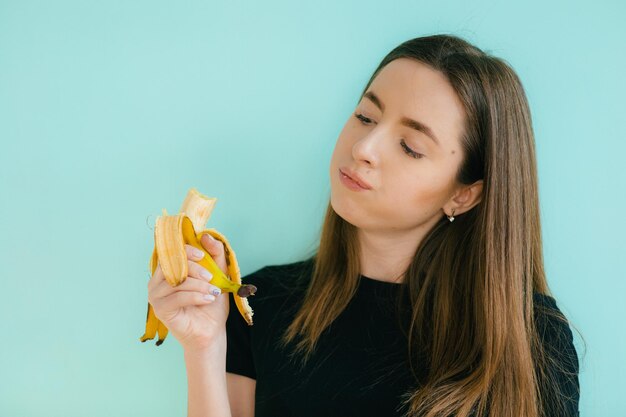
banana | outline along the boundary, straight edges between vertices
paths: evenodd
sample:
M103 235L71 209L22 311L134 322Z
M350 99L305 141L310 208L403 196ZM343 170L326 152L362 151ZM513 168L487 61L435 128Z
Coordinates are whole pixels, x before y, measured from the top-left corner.
M197 233L196 230L204 228L217 199L206 197L193 188L188 193L179 214L175 215L168 215L167 211L163 208L163 215L157 218L154 237L155 244L150 262L151 275L159 263L166 280L173 288L184 282L188 274L187 256L185 250L186 243L202 251L204 255L198 263L213 275L210 283L218 287L224 292L231 292L238 310L249 326L253 325L253 312L249 305L246 297L254 295L257 289L254 285L242 284L240 271L235 254L227 239L215 229L205 229ZM152 339L158 334L157 346L162 344L168 333L167 327L157 318L151 305L148 302L145 333L140 338L141 342ZM200 241L203 234L208 234L224 244L228 276L222 271L202 245Z

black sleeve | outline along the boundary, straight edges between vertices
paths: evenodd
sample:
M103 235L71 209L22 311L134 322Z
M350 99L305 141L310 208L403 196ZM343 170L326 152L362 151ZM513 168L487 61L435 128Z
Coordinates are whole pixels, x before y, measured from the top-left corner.
M564 316L557 306L554 298L546 295L536 294L534 298L536 317L536 328L545 353L543 364L543 372L538 370L538 380L542 398L542 405L545 416L566 417L579 417L579 363L577 353L573 343L573 336L569 325Z
M234 373L256 379L256 373L253 358L251 340L251 329L239 312L231 294L227 294L230 300L229 313L226 324L227 338L226 372Z

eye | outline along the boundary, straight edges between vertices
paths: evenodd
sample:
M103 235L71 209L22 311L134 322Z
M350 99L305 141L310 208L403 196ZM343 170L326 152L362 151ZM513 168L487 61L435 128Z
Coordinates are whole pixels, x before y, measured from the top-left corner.
M355 113L354 116L361 121L362 124L366 125L370 123L371 121L371 120L365 117L361 114Z
M401 141L401 145L406 153L416 159L420 159L424 157L424 155L416 152L407 146L403 138Z
M416 152L412 149L406 145L406 143L403 138L400 143L405 153L416 159L420 159L424 157L424 155ZM364 117L362 114L355 113L354 116L361 121L361 124L366 125L370 125L368 124L372 122L369 118Z

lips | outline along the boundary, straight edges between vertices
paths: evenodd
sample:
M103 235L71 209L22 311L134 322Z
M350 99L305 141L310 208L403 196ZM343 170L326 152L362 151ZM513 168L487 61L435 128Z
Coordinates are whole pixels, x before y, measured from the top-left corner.
M360 186L365 189L370 189L373 187L372 186L361 178L356 172L352 171L348 168L340 168L340 172L349 177L354 181Z

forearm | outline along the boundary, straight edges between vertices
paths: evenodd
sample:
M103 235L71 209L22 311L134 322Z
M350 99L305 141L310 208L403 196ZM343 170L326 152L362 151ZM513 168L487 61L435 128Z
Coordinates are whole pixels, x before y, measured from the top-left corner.
M185 362L187 371L188 391L188 417L231 417L231 412L229 404L225 369L226 355L226 334L224 333L212 347L199 351L185 350Z

